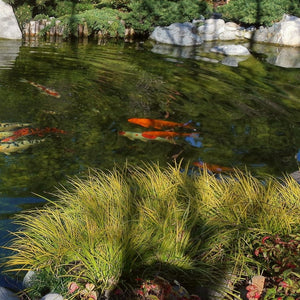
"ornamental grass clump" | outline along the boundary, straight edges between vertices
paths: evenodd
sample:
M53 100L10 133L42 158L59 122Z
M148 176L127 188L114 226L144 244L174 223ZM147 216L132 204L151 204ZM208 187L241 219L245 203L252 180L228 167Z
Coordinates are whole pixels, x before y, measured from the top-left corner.
M264 270L265 265L254 256L255 242L264 236L277 234L282 235L295 234L300 228L300 186L288 176L281 181L270 177L260 180L251 175L237 170L231 174L214 177L204 169L202 173L190 172L188 166L183 171L180 165L163 168L150 164L143 167L127 167L122 170L115 169L109 172L93 171L85 178L77 178L70 180L71 188L60 188L56 194L57 200L49 202L48 206L19 214L16 222L21 226L7 248L14 252L5 263L8 271L35 270L38 278L51 276L57 281L49 291L58 292L71 299L70 289L75 300L90 293L94 297L108 296L113 292L120 289L133 297L137 278L142 278L145 282L160 277L171 283L175 280L188 289L198 286L214 287L225 295L238 295L234 290L235 282L231 288L220 283L229 276L237 282L258 274ZM74 291L70 287L79 286ZM49 284L48 278L43 284ZM56 286L65 287L59 290Z

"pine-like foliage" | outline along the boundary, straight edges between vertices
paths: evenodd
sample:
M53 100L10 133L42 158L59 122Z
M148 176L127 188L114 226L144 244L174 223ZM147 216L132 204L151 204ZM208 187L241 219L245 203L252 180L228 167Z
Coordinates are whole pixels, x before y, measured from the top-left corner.
M279 21L285 13L300 16L300 5L299 1L295 0L272 0L274 1L266 0L232 0L226 5L222 6L218 8L218 12L221 12L223 17L227 19L246 24L253 24L270 26L273 23Z

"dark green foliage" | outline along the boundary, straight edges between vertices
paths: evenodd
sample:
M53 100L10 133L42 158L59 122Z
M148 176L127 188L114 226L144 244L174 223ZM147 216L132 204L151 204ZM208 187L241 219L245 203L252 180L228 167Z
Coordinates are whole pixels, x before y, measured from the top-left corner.
M58 17L68 15L77 14L83 12L87 10L90 10L94 8L94 5L90 3L75 3L72 1L59 1L56 6L55 12L53 16Z
M206 1L195 1L191 0L173 1L169 1L145 0L147 1L132 0L128 6L131 10L126 18L126 22L132 26L137 32L143 32L152 30L154 26L164 26L169 25L176 22L183 22L190 21L195 18L199 18L200 14L206 14L209 12L210 8Z
M96 32L101 31L105 35L113 37L120 36L124 36L125 28L121 21L120 14L118 11L110 8L104 8L102 9L97 9L87 10L81 13L77 14L73 14L62 17L63 24L67 25L68 34L72 34L73 36L77 36L78 26L79 24L83 24L86 22L88 26L89 31L89 35Z
M273 23L279 21L285 13L291 14L299 16L300 10L300 4L294 0L275 0L271 1L267 0L231 0L228 4L220 7L216 10L221 13L225 19L243 23L248 24L266 25L269 26Z
M30 5L24 4L15 9L15 14L17 19L20 26L23 26L23 24L29 22L32 18L32 7Z
M119 12L116 10L108 8L104 8L102 9L95 9L86 11L80 15L81 19L86 21L89 28L90 28L94 31L98 31L101 30L104 34L108 34L111 36L124 36L125 27L124 26L121 22Z

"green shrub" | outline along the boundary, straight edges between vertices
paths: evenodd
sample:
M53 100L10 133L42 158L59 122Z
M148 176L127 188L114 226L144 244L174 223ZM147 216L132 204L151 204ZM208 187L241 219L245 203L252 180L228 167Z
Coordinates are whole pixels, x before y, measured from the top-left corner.
M262 25L269 26L273 23L281 20L284 13L288 13L293 14L299 14L300 4L294 0L275 0L271 1L267 0L232 0L226 5L218 7L217 11L222 13L222 16L227 20L231 20L239 23L250 24Z
M144 33L153 30L154 26L166 26L176 22L183 22L190 21L193 19L199 18L200 14L206 15L210 12L210 8L209 4L205 1L184 0L180 1L175 1L165 0L161 1L151 0L142 1L136 0L132 0L128 6L131 12L126 16L126 23L130 26L134 28L136 32Z
M125 28L124 24L121 21L120 13L116 10L108 8L101 9L96 9L88 10L78 14L67 15L58 19L62 20L62 24L65 25L67 30L66 35L70 34L74 36L78 36L78 25L86 22L89 31L89 35L95 32L101 31L104 35L112 37L120 36L120 37L124 36Z
M118 9L127 9L128 4L132 1L130 0L99 0L94 2L97 2L97 7L101 8L102 7L108 7Z
M71 15L78 14L87 10L90 10L94 8L94 5L90 3L75 3L72 1L59 1L56 6L55 9L55 11L53 15L55 17L59 17L67 15Z
M15 10L15 14L17 19L20 26L23 27L24 24L29 22L32 18L32 8L30 5L24 4L16 8Z
M89 28L93 31L102 31L103 33L113 37L118 36L124 36L125 28L121 21L120 17L120 13L116 10L108 8L104 8L102 9L95 9L86 11L79 15L82 21L86 21Z

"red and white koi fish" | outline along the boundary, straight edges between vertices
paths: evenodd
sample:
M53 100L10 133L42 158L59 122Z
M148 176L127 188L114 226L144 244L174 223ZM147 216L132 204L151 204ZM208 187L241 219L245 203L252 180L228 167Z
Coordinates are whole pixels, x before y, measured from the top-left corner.
M128 118L128 122L140 125L140 126L147 127L147 128L152 127L158 129L162 129L167 127L170 128L181 127L195 129L188 123L181 123L169 121L153 119L145 118L130 118L129 120Z
M62 130L55 128L51 128L47 127L43 129L34 128L30 128L26 127L28 128L22 128L16 131L10 136L1 140L1 143L5 142L9 142L17 140L19 138L30 135L35 135L42 136L47 133L58 133L63 134L67 133L63 130Z
M163 142L167 142L171 143L173 142L169 139L155 136L144 133L135 132L127 131L121 131L120 130L119 135L124 136L132 140L140 140L144 142L150 141L153 140Z
M11 131L17 128L30 126L32 124L28 123L22 123L24 124L20 123L0 123L0 131Z
M4 138L9 137L13 135L14 131L0 131L0 138Z
M58 92L52 89L46 87L40 84L24 79L20 80L23 82L26 82L39 89L39 90L47 95L54 96L52 97L60 98L61 96Z
M32 146L41 142L45 140L43 139L39 139L41 140L25 140L13 142L4 143L0 143L0 153L5 153L3 154L9 155L12 153L17 152L21 152L27 149Z
M207 170L212 172L214 173L229 172L233 172L234 170L233 168L220 166L219 165L204 163L206 162L201 162L197 161L192 163L193 165L198 167L202 169L206 168Z
M183 133L171 131L145 131L147 132L142 132L142 136L147 135L159 137L170 138L188 136L197 136L197 133Z

